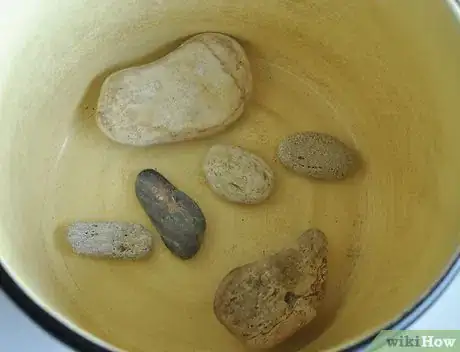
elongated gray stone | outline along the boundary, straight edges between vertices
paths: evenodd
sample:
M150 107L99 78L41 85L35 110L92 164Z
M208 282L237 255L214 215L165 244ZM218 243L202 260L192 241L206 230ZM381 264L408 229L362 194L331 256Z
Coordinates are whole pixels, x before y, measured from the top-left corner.
M74 252L78 254L99 257L107 257L125 259L138 259L146 256L152 250L152 234L140 224L124 222L75 222L68 226L67 238Z
M140 203L159 233L164 243L171 252L182 259L188 259L194 256L199 250L206 227L206 220L198 204L183 192L178 189L163 176L158 172L152 169L146 169L138 174L135 185L135 189L136 195Z

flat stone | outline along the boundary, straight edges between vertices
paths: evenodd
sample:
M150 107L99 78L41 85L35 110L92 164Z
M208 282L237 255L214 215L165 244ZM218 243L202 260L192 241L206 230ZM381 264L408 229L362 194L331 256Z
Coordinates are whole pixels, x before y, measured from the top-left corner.
M216 292L214 302L214 312L217 318L233 335L252 348L270 348L275 346L288 338L315 318L319 306L325 295L325 285L327 274L327 240L324 234L316 229L310 229L299 237L297 247L282 250L277 253L230 271L221 282Z
M68 226L67 238L73 250L77 254L98 257L107 257L123 259L138 259L144 257L149 254L152 248L152 234L140 224L124 222L82 222L78 221Z
M217 33L203 33L190 38L175 50L155 61L141 66L131 67L116 72L107 77L102 85L99 98L96 118L98 126L107 137L119 143L138 146L143 146L175 142L200 138L220 132L240 117L252 92L252 78L249 62L244 50L236 40L229 36Z
M206 220L198 204L188 196L177 188L158 172L152 169L146 169L138 174L135 185L135 189L136 195L140 203L159 233L164 243L171 252L180 258L184 259L188 259L194 256L198 251L200 247L206 227Z

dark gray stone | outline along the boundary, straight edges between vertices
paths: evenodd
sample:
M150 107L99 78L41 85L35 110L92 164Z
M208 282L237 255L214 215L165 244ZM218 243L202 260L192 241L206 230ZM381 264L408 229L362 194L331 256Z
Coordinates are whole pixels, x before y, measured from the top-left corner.
M164 243L171 252L182 259L188 259L194 256L199 250L206 227L206 220L198 204L183 192L179 190L162 175L158 172L152 169L146 169L138 174L135 185L135 189L136 195L140 203L159 233Z

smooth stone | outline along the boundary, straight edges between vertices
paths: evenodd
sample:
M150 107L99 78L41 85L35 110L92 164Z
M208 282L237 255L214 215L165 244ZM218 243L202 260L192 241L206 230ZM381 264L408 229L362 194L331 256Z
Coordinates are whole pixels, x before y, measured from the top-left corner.
M298 173L313 178L323 180L341 180L352 174L358 168L358 153L333 136L324 133L312 132L303 132L291 135L285 138L279 145L277 155L282 164L288 168Z
M272 348L287 339L314 319L317 314L317 310L325 295L325 285L327 274L327 239L321 231L316 229L310 229L299 237L297 247L282 250L277 253L230 271L221 282L216 292L214 302L214 312L218 320L237 338L251 348Z
M274 173L265 161L258 156L240 147L228 145L214 145L208 152L205 158L203 167L207 182L210 187L215 193L231 202L249 204L256 204L260 203L269 197L274 185Z
M135 185L135 192L138 199L144 210L159 233L167 248L174 254L183 259L188 259L194 256L198 251L200 247L206 227L206 220L198 204L183 192L179 190L162 175L158 172L152 169L146 169L138 174Z
M79 221L73 223L68 226L67 238L73 250L76 254L100 257L107 257L123 259L137 259L147 256L151 251L153 242L151 233L141 225L132 223L111 221L105 222L83 222Z
M97 125L111 139L119 143L137 146L144 146L182 141L205 137L220 132L240 117L252 92L252 78L249 61L243 48L237 41L229 36L217 33L204 33L192 37L176 49L165 56L151 63L118 71L107 77L102 85L98 102L97 115Z

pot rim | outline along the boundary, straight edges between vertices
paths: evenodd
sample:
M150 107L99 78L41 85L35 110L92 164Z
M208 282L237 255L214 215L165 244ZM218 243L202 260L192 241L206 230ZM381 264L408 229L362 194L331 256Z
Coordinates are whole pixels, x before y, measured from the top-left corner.
M34 295L25 288L23 284L15 281L5 267L0 262L0 286L6 294L16 305L21 310L34 322L57 340L78 351L97 352L110 352L119 351L121 350L88 333L67 321L64 317L48 310L42 305L37 302L40 300L32 298ZM380 329L376 331L371 331L355 341L344 347L344 351L364 351L380 332L382 330L402 330L406 329L426 312L442 295L454 280L460 273L460 248L458 248L454 256L441 276L429 290L413 305L396 319Z

